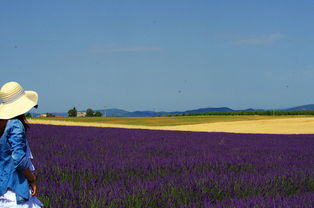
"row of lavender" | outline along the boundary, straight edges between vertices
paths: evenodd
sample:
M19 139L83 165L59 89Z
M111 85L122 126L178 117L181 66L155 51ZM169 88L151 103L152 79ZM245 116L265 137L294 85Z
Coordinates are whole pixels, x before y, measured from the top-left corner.
M28 133L30 145L34 155L34 163L38 177L39 198L49 207L160 207L314 207L314 135L265 135L187 132L143 130L87 127L74 127L39 125L32 125Z

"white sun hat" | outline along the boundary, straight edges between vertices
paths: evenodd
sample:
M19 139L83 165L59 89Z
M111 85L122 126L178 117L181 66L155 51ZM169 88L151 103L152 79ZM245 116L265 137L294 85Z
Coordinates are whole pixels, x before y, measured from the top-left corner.
M0 92L0 100L1 98L2 102L0 105L0 119L10 119L23 114L27 112L37 105L38 101L38 94L34 91L24 91L23 87L18 83L16 82L8 82L1 87Z

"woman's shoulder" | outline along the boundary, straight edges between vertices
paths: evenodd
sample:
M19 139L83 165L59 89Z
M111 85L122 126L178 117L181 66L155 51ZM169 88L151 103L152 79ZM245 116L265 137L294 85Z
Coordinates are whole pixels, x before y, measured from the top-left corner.
M12 119L8 120L7 126L9 129L13 129L20 130L24 131L24 127L22 122L18 119Z

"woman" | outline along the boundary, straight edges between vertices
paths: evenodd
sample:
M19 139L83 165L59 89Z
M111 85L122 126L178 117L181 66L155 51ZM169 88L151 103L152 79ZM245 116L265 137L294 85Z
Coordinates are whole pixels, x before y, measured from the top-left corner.
M38 98L38 94L33 91L24 91L21 85L16 82L8 82L0 88L0 99L2 100L2 104L0 104L0 170L0 208L10 208L39 208L44 205L36 198L37 190L35 175L33 173L34 168L31 162L32 157L28 143L25 134L27 127L25 120L24 114L33 108L37 106Z

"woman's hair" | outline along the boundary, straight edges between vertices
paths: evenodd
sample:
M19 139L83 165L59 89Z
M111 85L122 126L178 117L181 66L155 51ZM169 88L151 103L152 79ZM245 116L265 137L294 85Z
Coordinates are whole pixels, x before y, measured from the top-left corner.
M28 131L29 126L26 121L26 118L24 114L17 116L12 119L17 119L21 121L24 127L26 133L27 129ZM1 137L5 129L7 123L7 119L0 119L0 135Z
M21 121L24 127L26 133L27 129L28 131L29 126L26 121L26 119L25 114L23 114L18 116L17 116L13 119L17 119Z

